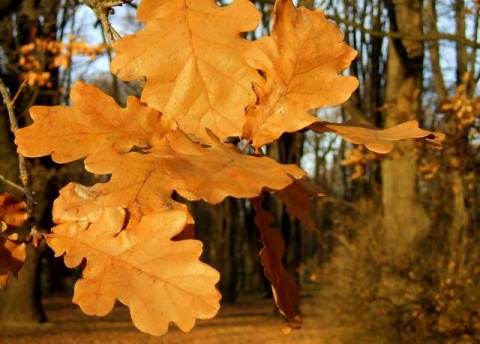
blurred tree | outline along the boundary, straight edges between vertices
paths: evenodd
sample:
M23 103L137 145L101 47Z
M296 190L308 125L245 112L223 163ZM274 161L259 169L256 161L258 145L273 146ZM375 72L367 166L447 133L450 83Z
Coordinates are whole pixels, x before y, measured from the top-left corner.
M59 29L58 20L64 20L60 25L66 25L66 21L60 14L66 15L66 8L70 6L76 6L74 1L49 0L23 0L21 1L1 1L0 6L0 76L13 96L20 88L24 77L21 60L22 56L21 47L33 43L36 39L55 40L59 39ZM28 258L20 273L20 279L10 279L7 291L0 293L0 322L34 322L43 321L45 317L40 302L39 268L41 250L35 250L30 246ZM48 69L54 57L47 51L35 51L35 60L37 72L49 71L48 86L35 82L29 87L25 88L16 101L15 108L19 121L23 125L28 121L27 111L32 104L51 105L58 104L60 89L58 81L58 68ZM7 180L17 184L19 179L18 160L5 107L0 107L0 175ZM48 179L52 176L44 162L34 161L31 167L35 176L32 180L32 187L36 191L38 203L36 210L36 217L41 220L41 226L49 225ZM0 190L19 193L6 183L0 182Z
M384 213L384 232L387 249L394 259L402 257L415 241L423 237L429 229L430 220L421 202L417 186L418 176L417 161L417 151L414 140L400 142L393 153L385 157L381 166L382 174L382 197ZM391 39L388 49L388 56L385 92L385 127L389 127L405 121L414 119L423 122L421 109L424 47L422 41L410 39ZM420 37L422 33L422 10L421 3L415 0L407 1L390 0L386 2L391 30L410 37Z

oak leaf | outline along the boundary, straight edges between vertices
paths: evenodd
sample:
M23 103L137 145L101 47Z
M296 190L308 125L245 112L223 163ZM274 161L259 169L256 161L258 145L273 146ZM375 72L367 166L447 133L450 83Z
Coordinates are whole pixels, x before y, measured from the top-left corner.
M255 41L245 55L251 66L261 71L265 76L265 82L253 85L258 97L258 104L249 107L246 114L246 122L241 136L251 141L254 146L259 147L278 139L282 133L298 131L317 121L316 117L308 114L309 109L338 105L345 101L358 86L357 78L349 76L339 76L340 72L348 67L356 55L356 51L343 42L344 36L335 24L327 20L321 10L311 11L305 8L295 8L290 0L278 0L275 5L274 23L271 37L265 37Z
M174 118L188 135L194 135L200 138L206 137L204 128L211 128L222 140L229 136L239 136L241 132L245 107L255 99L251 86L251 82L259 79L257 72L246 63L242 55L246 47L251 43L241 37L241 33L255 29L260 19L260 14L249 0L235 0L231 5L219 7L214 0L143 0L139 6L137 14L139 20L146 23L145 29L139 32L121 39L113 45L117 54L111 65L111 71L123 80L132 80L146 76L146 84L141 96L142 101L159 110L167 116Z
M11 195L6 193L1 195L0 196L0 290L5 290L10 273L17 277L20 270L26 258L26 245L23 243L17 244L18 234L10 232L11 227L17 227L22 226L27 217L25 210L26 206L25 202L17 199Z
M81 219L56 226L53 230L54 236L47 239L47 243L55 252L56 256L64 255L65 264L71 268L78 266L85 260L86 264L82 274L83 278L76 283L73 301L78 304L85 314L103 316L111 311L117 299L130 308L132 320L137 328L150 334L159 335L166 333L170 322L174 322L182 331L190 331L197 319L209 319L216 315L219 308L220 295L215 286L219 279L219 275L217 271L198 260L202 247L201 241L193 240L171 241L172 237L181 232L187 223L187 215L180 211L170 211L144 216L136 226L123 230L126 213L121 207L109 207L101 209L94 223Z
M288 213L299 220L304 229L311 231L315 231L317 228L314 220L312 216L313 212L313 207L310 201L311 197L322 196L323 194L318 187L305 178L297 179L291 184L282 190L275 191L276 196L281 199L284 204Z
M445 135L441 133L430 132L426 130L420 129L418 121L412 120L381 130L373 126L367 124L350 121L339 124L327 122L318 122L308 126L311 130L318 133L331 132L339 135L346 140L355 144L362 144L372 151L383 154L390 152L393 148L392 141L413 138L424 138L435 146L441 146L441 143L444 139Z
M125 153L135 146L141 147L149 146L154 138L159 137L176 128L175 121L167 120L156 110L146 106L134 97L128 97L126 108L122 108L116 104L113 98L105 94L97 88L78 81L72 88L70 95L73 106L33 106L30 110L30 114L34 122L33 125L18 130L16 134L16 141L19 153L25 156L38 157L52 154L53 160L59 163L70 162L87 156L99 151L112 148L121 153Z
M300 298L298 286L296 284L283 267L282 258L285 251L285 244L282 236L278 229L272 226L274 218L272 214L263 209L261 204L263 197L258 197L250 200L256 211L255 222L260 231L260 240L263 246L260 252L261 262L264 268L265 276L271 284L276 304L278 308L286 320L288 325L293 328L300 328L302 323L301 319L298 312L298 307Z
M17 132L18 151L27 156L51 155L56 162L67 162L85 157L84 163L87 170L97 174L111 174L110 181L87 187L73 182L63 188L53 207L53 219L58 225L46 242L60 255L66 252L66 264L70 267L79 265L85 258L88 264L84 274L85 279L78 283L75 299L87 314L106 314L111 308L116 297L131 308L132 318L137 327L150 333L163 334L169 321L174 321L184 330L190 330L194 319L214 316L211 306L208 312L192 308L191 312L175 309L166 310L154 306L156 311L168 313L168 319L153 316L144 318L139 314L154 312L147 306L164 297L162 290L150 285L137 290L136 279L118 277L113 271L131 271L130 265L137 264L121 256L126 252L144 251L145 259L153 259L166 253L165 272L160 265L153 280L161 279L164 273L168 273L168 258L178 272L184 271L179 267L181 254L186 255L187 263L189 255L199 256L200 246L176 255L168 250L172 237L190 237L193 220L184 205L173 200L172 196L174 192L190 200L205 200L213 204L221 202L226 197L256 197L264 190L281 190L297 179L303 178L306 173L295 165L282 165L269 158L247 155L233 144L223 143L209 130L205 130L207 140L202 143L195 142L177 126L174 120L165 118L161 113L141 103L132 96L128 99L126 108L122 108L98 89L80 83L71 91L74 105L70 107L36 107L32 109L34 124ZM213 268L209 273L198 275L191 285L192 290L205 289L207 284L214 290ZM183 218L182 226L171 232L159 229L160 221L165 216ZM131 295L112 293L113 285L131 291ZM192 245L190 240L180 240L178 246ZM104 297L100 300L88 301L92 294ZM139 238L138 246L129 247L135 243L132 236ZM158 246L155 250L149 246L151 242ZM99 105L99 111L92 107L94 103ZM213 291L209 291L211 301Z
M305 176L305 172L294 165L281 165L269 158L244 155L238 148L230 144L222 143L212 137L211 147L206 147L194 142L178 129L168 134L144 154L134 152L127 154L120 154L112 150L104 150L85 159L86 170L98 174L112 174L111 180L107 183L86 187L73 183L65 188L65 197L60 196L54 206L54 220L66 221L70 213L83 216L91 220L97 219L99 208L116 205L128 209L131 219L139 220L143 214L155 213L161 210L179 209L182 205L172 200L171 196L174 191L188 200L204 200L212 204L217 204L229 196L240 198L258 196L266 187L270 190L281 190L294 181Z
M9 194L5 193L0 195L0 223L4 223L8 226L12 226L17 227L22 226L27 217L25 210L26 206L25 202L20 200Z

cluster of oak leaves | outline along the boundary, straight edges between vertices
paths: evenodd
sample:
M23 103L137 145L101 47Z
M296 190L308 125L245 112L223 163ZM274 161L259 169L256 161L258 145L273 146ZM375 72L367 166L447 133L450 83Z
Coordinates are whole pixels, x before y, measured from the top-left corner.
M230 5L219 8L214 0L168 1L143 0L138 9L138 19L145 23L145 28L116 42L111 71L122 80L147 79L140 99L129 97L125 109L98 89L79 81L71 90L72 106L33 106L30 111L34 124L18 131L16 137L19 153L27 157L51 156L58 164L84 159L85 169L93 173L111 175L110 181L88 187L73 182L65 186L53 205L53 218L56 224L46 241L59 257L63 255L66 266L73 268L86 261L81 279L76 282L73 301L87 314L102 316L109 313L117 300L128 306L134 325L142 331L156 335L165 334L171 321L184 331L190 331L196 319L207 319L216 316L221 296L215 286L219 279L219 272L199 260L203 244L194 239L193 220L185 205L172 199L173 192L188 200L204 200L212 204L222 202L226 197L249 198L254 208L263 246L260 254L265 273L272 285L277 305L291 327L300 327L301 320L297 312L299 299L297 286L286 273L281 262L285 244L278 230L272 226L273 215L262 209L262 193L271 191L284 202L291 215L297 217L307 230L315 230L308 199L319 192L306 178L306 172L295 165L282 165L262 154L262 146L272 143L284 133L308 129L320 134L327 131L337 133L353 143L362 144L377 152L386 153L392 149L391 140L423 137L436 142L442 135L418 129L418 122L412 121L384 130L357 123L336 124L324 122L308 113L309 109L339 105L347 99L357 86L357 78L341 75L357 53L343 41L343 35L336 25L326 20L322 11L295 7L290 0L276 0L272 35L252 42L242 38L242 33L255 30L261 18L255 6L249 0L236 0ZM0 240L0 277L4 288L9 270L16 275L25 257L25 244L15 244L12 226L19 226L23 204L4 194L0 200L0 219L3 225ZM230 137L240 137L243 149L227 142Z

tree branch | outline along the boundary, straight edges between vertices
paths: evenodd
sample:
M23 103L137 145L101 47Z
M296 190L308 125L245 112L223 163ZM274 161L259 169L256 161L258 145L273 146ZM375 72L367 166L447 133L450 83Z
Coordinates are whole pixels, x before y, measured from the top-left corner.
M6 178L5 176L1 175L0 176L0 180L14 188L18 190L23 192L24 191L23 187Z
M42 235L39 233L34 215L35 202L33 196L33 192L30 185L30 177L26 163L25 158L19 154L19 165L20 179L22 183L26 199L27 209L26 209L28 218L27 219L30 229L30 234L34 241L38 243L38 237ZM10 124L10 128L14 136L18 128L18 122L15 115L14 108L14 104L6 87L1 78L0 80L0 93L2 97L8 113ZM14 99L18 98L18 91L17 94Z
M376 37L387 37L396 39L429 41L446 40L454 41L463 45L475 48L476 49L480 48L480 42L473 41L457 35L435 32L430 33L422 35L409 35L403 34L399 32L393 32L377 31L369 29L358 23L333 15L327 15L326 13L326 18L333 21L345 24L359 30L364 33Z
M120 36L116 31L111 25L108 19L108 15L114 13L113 6L120 6L124 4L130 4L133 0L83 0L83 3L89 7L94 11L98 18L103 28L103 30L109 41L112 45L118 38L119 40Z

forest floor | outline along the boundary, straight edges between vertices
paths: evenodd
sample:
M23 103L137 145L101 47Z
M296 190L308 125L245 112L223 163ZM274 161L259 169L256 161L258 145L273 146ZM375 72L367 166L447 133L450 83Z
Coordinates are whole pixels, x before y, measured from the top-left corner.
M155 337L140 332L131 324L128 308L118 304L108 316L101 318L87 316L80 311L79 307L71 303L70 299L66 297L47 297L43 301L48 319L48 323L25 326L4 327L0 326L0 344L36 343L47 344L53 343L60 344L80 343L84 344L157 343L205 343L209 344L222 343L232 344L239 343L245 344L268 343L276 344L289 343L296 343L335 344L342 343L340 337L344 329L338 326L328 325L331 321L325 321L319 297L310 295L302 299L301 310L303 317L304 325L302 329L293 331L287 335L281 331L286 327L281 317L274 314L273 300L256 295L241 296L235 305L223 305L217 317L206 321L198 321L191 333L184 333L173 326L164 337Z

